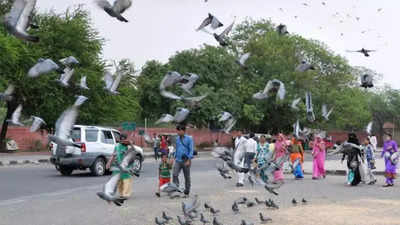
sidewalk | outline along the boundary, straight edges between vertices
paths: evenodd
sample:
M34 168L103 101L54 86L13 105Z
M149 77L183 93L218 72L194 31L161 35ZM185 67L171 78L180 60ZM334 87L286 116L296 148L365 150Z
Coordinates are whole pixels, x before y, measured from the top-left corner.
M347 162L348 161L344 160L342 165L340 160L326 160L325 163L325 169L327 174L338 175L344 175L346 174L347 166ZM376 175L384 175L385 166L384 161L383 159L377 158L376 161L376 165L375 163L376 169L372 172ZM304 167L305 174L312 174L313 161L305 161L303 165Z

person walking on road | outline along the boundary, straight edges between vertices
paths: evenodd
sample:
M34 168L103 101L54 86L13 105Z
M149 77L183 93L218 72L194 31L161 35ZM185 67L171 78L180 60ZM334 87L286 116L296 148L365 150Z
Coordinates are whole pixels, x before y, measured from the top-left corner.
M275 153L275 160L277 160L282 157L286 157L285 156L287 153L287 149L289 145L288 141L287 141L285 136L282 134L278 134L278 136L277 140L275 144L274 155ZM273 183L283 183L284 181L283 168L283 164L282 164L280 169L275 171L274 174L274 179Z
M374 148L370 142L370 141L367 137L364 141L363 152L364 150L364 161L365 161L367 166L366 177L365 176L367 185L372 185L376 183L377 180L372 172L373 169L375 169L375 165ZM368 179L368 183L367 181Z
M159 174L158 178L159 178L158 192L156 192L156 196L159 197L160 197L160 187L164 185L165 184L170 183L171 174L172 164L173 163L172 161L168 161L168 155L166 152L162 152L161 155L161 162L159 166Z
M314 140L312 149L313 163L313 172L312 179L316 179L325 178L326 174L325 173L325 169L324 165L325 161L325 149L326 151L325 143L322 139L322 138L319 134L315 136L315 140Z
M254 139L255 137L254 133L250 133L248 138L245 143L245 148L244 163L244 167L247 168L251 168L252 164L254 161L257 151L257 143ZM238 175L239 179L238 183L244 185L244 183L246 175L245 173L239 173Z
M179 175L182 169L184 174L185 182L185 189L184 191L185 197L188 197L191 187L191 179L190 175L191 161L193 157L194 149L194 143L192 137L185 134L187 128L182 124L177 125L177 130L178 136L176 140L176 149L174 155L175 161L173 171L173 181L179 188Z
M264 166L266 162L266 157L270 154L270 150L269 143L267 143L265 134L260 137L260 140L257 147L257 151L256 160L258 168L260 168ZM261 179L265 182L268 182L268 177L264 175L264 170L261 170L260 175Z
M234 140L234 148L235 150L244 154L246 153L246 145L247 139L243 136L242 131L238 131L237 135L236 133L236 137ZM244 178L245 174L243 173L238 173L238 182L236 185L236 187L240 187L244 186ZM241 165L244 167L245 161L244 159L242 162L234 162L234 164Z
M302 157L304 153L301 142L296 138L294 138L292 144L292 148L290 156L290 159L293 166L293 173L295 177L295 179L302 179L304 178L302 166Z
M381 154L381 157L383 157L385 161L385 170L386 184L382 186L385 187L389 187L394 186L394 181L396 174L396 165L398 161L399 156L398 155L398 146L396 142L392 139L392 135L390 134L386 134L386 141L385 139L383 150Z
M153 134L154 142L153 146L154 152L154 156L156 161L157 161L159 156L160 140L157 135L156 133Z

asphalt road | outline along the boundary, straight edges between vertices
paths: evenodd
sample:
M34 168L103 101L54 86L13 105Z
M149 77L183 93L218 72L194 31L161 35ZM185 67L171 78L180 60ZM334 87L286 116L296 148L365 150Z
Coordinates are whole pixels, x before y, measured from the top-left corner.
M243 188L235 188L236 179L230 181L224 180L214 171L215 160L206 157L194 160L192 171L193 184L192 195L199 194L201 203L207 202L222 211L217 217L225 225L239 225L241 218L259 225L257 213L261 212L273 219L273 224L300 224L346 225L365 224L370 225L391 224L396 225L400 224L400 218L398 211L400 204L400 185L387 189L378 186L360 185L356 187L349 187L345 185L343 176L329 176L324 180L312 180L310 176L301 181L295 181L290 174L286 176L285 185L279 190L280 196L272 196L260 187L251 188L248 184ZM62 177L51 165L0 168L0 225L105 225L149 225L154 224L154 217L160 215L163 210L172 216L181 215L180 209L181 199L171 200L165 197L159 199L154 196L157 184L156 173L156 164L150 158L144 165L142 176L134 181L134 188L133 195L122 208L110 205L98 198L95 193L101 190L101 186L109 177L92 177L85 173L79 173L69 177ZM244 195L250 199L257 197L261 199L271 198L279 204L280 210L270 210L263 206L248 208L241 206L239 215L234 215L231 210L232 201ZM300 199L305 198L310 202L305 205L292 206L291 202L292 198ZM208 219L213 219L210 214L202 210ZM383 177L378 177L379 184L383 183ZM193 224L202 224L197 221Z

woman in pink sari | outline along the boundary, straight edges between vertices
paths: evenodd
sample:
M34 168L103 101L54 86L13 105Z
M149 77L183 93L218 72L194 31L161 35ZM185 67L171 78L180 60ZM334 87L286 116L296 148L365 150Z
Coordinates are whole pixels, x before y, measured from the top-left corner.
M325 151L326 149L325 144L320 135L316 135L313 145L312 156L313 154L313 172L312 179L316 179L325 178L326 175L325 172L324 164L325 160Z
M278 137L278 138L275 144L275 153L274 151L275 156L275 160L285 156L287 152L288 142L283 134L279 134ZM281 167L280 169L274 172L274 183L279 183L277 182L283 183L284 178L283 173L283 168ZM283 166L282 164L281 166Z

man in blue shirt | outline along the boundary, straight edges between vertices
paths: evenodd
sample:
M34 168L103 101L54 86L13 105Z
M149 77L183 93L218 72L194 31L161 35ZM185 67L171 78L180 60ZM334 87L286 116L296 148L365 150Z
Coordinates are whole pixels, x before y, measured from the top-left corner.
M191 186L190 170L191 164L191 160L193 157L194 148L194 144L193 140L189 135L185 135L186 127L182 124L177 125L177 130L178 136L176 140L176 150L174 155L175 161L173 172L173 181L179 188L179 175L182 169L184 174L185 182L185 189L184 193L186 197L189 195Z

